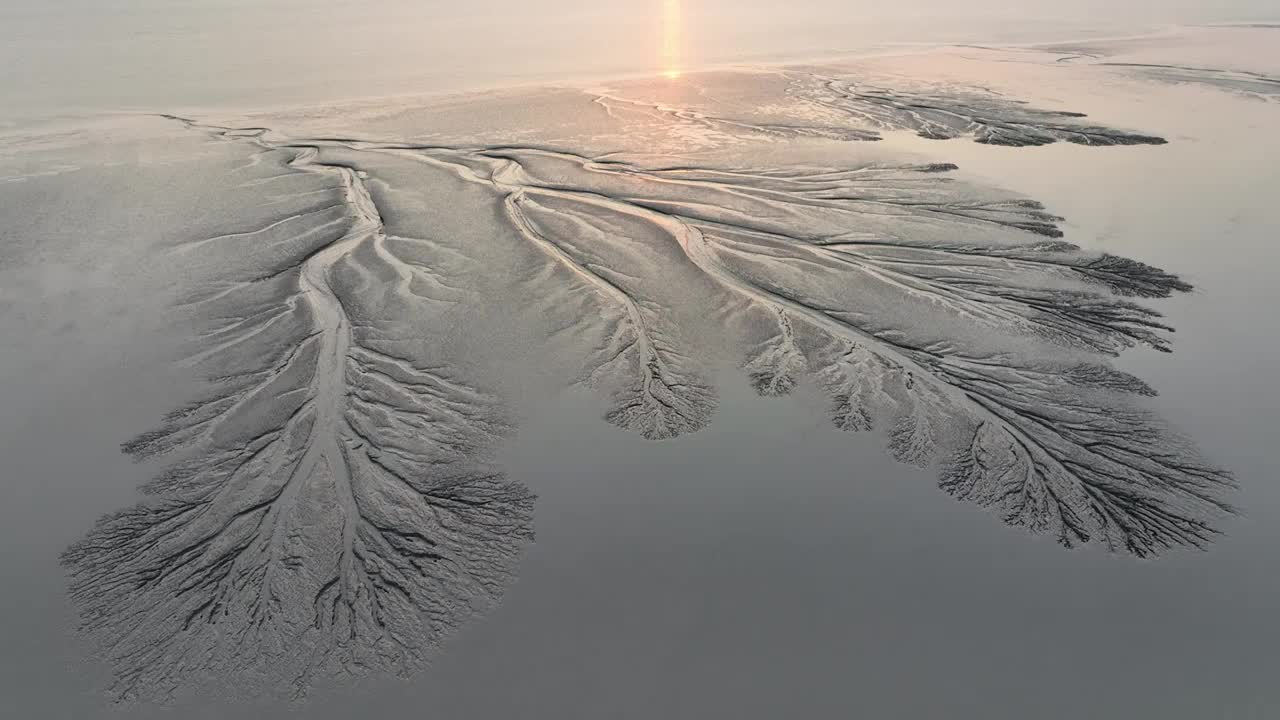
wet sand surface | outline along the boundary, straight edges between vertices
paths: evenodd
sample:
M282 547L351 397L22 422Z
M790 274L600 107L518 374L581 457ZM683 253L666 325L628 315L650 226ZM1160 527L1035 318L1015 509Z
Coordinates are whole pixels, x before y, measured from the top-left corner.
M1280 115L1273 27L1187 29L1149 38L1001 48L988 45L542 88L256 112L180 109L11 128L2 139L0 331L0 417L9 496L2 515L5 574L21 583L4 597L6 695L34 717L168 717L397 715L428 709L444 717L673 717L867 714L877 717L1270 717L1280 702L1270 678L1280 584L1269 570L1280 506L1270 445L1280 400L1272 386L1277 157L1270 141Z

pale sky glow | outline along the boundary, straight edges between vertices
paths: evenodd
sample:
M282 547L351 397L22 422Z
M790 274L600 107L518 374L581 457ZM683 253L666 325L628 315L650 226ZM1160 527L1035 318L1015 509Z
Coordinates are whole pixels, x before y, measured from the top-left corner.
M1082 0L1069 6L1037 0L1016 4L986 0L961 4L939 0L786 0L631 0L593 5L574 0L503 0L462 4L436 0L370 0L362 4L335 0L188 0L178 9L163 0L65 1L7 0L0 9L0 117L33 116L76 110L169 108L227 103L250 109L273 103L318 102L416 92L448 92L542 81L567 81L652 72L675 78L711 65L847 54L894 42L1046 42L1106 34L1143 32L1165 22L1248 19L1274 15L1275 0L1134 0L1119 7L1101 0Z

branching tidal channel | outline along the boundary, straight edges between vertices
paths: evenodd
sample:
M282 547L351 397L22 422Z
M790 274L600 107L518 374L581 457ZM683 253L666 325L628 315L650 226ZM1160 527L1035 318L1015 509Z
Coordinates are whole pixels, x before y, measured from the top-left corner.
M175 239L171 251L197 257L215 247L253 260L192 290L179 309L201 326L188 361L210 380L206 393L124 448L139 459L163 455L174 459L148 487L146 502L107 517L63 556L86 633L115 670L118 697L164 699L192 684L231 677L248 694L285 686L300 697L319 679L374 671L409 674L421 669L450 631L499 600L532 533L533 495L491 459L512 428L505 401L444 341L467 313L495 302L493 288L506 281L546 316L565 315L552 331L581 369L574 379L607 401L606 421L654 441L696 432L714 419L718 394L687 318L703 312L731 327L740 366L760 395L783 395L809 381L828 397L832 423L848 431L882 431L894 457L939 468L941 489L1066 546L1093 543L1138 557L1211 542L1231 479L1141 406L1151 387L1108 360L1133 345L1168 351L1168 326L1143 302L1190 289L1180 278L1140 262L1083 250L1063 240L1056 218L1038 203L954 180L950 164L767 168L655 165L536 146L448 146L339 138L283 139L266 128L228 128L172 117L196 132L246 149L239 188L272 213L262 225L214 236ZM994 104L943 105L816 79L817 102L941 138L971 133L987 143L1036 144L1062 139L1088 144L1155 143L1160 139L1071 124L1075 114L1019 113L1002 121ZM522 273L503 280L485 264L506 257Z

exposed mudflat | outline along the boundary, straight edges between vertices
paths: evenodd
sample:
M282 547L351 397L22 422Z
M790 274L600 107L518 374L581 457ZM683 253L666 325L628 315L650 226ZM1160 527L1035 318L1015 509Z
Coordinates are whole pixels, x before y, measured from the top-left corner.
M1224 37L1263 45L1273 27L1212 28L1138 40L1008 48L968 46L828 62L732 69L562 87L254 112L170 109L16 128L0 138L0 209L10 230L0 251L0 320L29 346L0 355L7 392L34 407L58 391L18 386L43 372L77 378L129 413L119 424L95 415L86 436L109 437L152 475L135 505L123 484L75 515L84 536L59 525L79 640L111 677L83 685L89 707L118 702L153 713L180 702L307 703L308 712L339 711L313 699L406 677L459 716L511 714L500 694L468 702L439 688L499 655L467 654L477 641L530 660L547 652L546 674L513 682L519 661L474 686L626 672L572 667L699 623L697 578L729 563L764 584L812 561L826 580L779 580L807 599L743 605L799 638L808 603L842 609L823 623L863 627L886 608L847 599L864 586L894 585L894 573L938 573L950 545L1011 573L976 583L1044 585L1075 575L1091 588L1179 563L1209 563L1239 529L1238 510L1274 518L1277 495L1257 495L1274 460L1236 456L1221 434L1202 452L1193 397L1228 413L1247 412L1213 377L1257 378L1236 352L1274 359L1276 348L1225 349L1180 366L1173 330L1190 319L1193 347L1213 347L1211 325L1271 334L1222 296L1237 276L1208 266L1245 257L1244 288L1267 274L1254 242L1274 229L1275 151L1260 143L1280 119L1274 49L1214 67ZM635 628L597 648L595 615L567 611L608 584L598 614ZM650 596L667 562L688 569L691 597ZM680 652L687 674L720 662L712 639ZM918 557L863 555L914 537L938 543ZM1235 248L1211 237L1177 239L1178 228L1233 226ZM1044 612L1126 615L1134 604L1113 601ZM755 679L776 672L763 660L718 671ZM746 524L709 512L719 497L727 508L754 505ZM115 389L100 373L134 363L144 369ZM543 689L535 716L558 716L560 691ZM857 641L882 656L896 641L870 632ZM829 689L810 688L816 708L841 708ZM945 588L896 603L947 603ZM527 593L486 623L513 585ZM854 661L826 646L825 672ZM1088 654L1118 657L1102 631ZM77 442L58 422L52 414L53 445ZM1012 616L1051 601L1018 596ZM675 706L636 704L637 717ZM1275 408L1260 402L1249 428Z

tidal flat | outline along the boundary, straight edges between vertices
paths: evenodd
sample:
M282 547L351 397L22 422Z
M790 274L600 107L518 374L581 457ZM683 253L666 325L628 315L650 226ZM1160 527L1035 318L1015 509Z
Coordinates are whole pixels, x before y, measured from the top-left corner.
M1280 526L1274 324L1280 98L1280 29L1258 25L1184 28L1132 37L1035 44L955 44L447 94L256 109L187 106L13 122L0 133L0 330L0 452L6 460L5 575L20 580L5 599L7 694L33 717L168 717L397 715L427 707L443 717L762 717L867 714L874 717L1270 717L1280 704L1271 680L1280 582L1269 569Z

